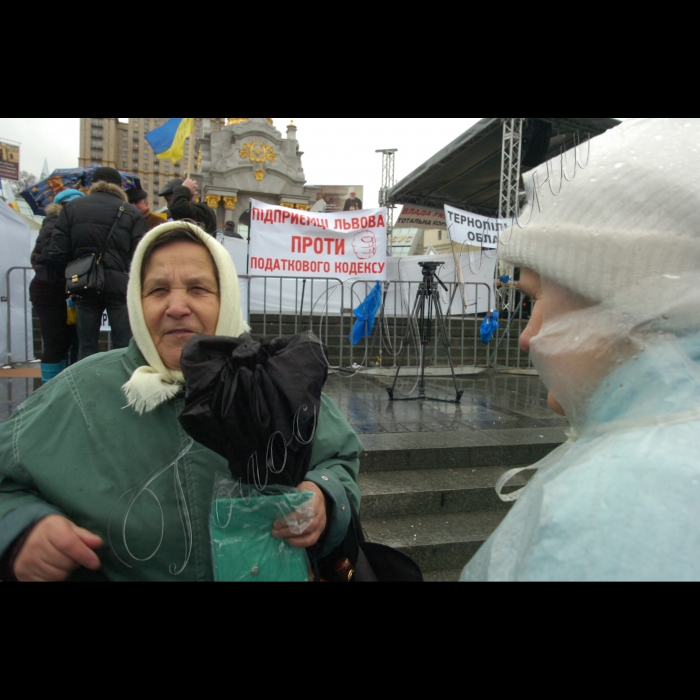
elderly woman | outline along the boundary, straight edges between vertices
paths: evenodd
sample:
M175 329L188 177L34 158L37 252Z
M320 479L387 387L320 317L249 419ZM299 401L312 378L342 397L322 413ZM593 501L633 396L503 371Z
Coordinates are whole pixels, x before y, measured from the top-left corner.
M101 580L122 581L210 581L213 577L209 520L215 475L229 471L226 460L189 439L177 420L184 406L183 378L179 364L184 345L197 334L237 336L248 330L242 318L237 277L230 257L221 245L195 225L180 222L161 225L146 236L136 250L127 298L134 339L129 348L91 357L69 369L30 398L0 430L0 579L26 581ZM310 471L300 489L313 492L316 518L303 535L295 535L282 524L269 523L274 535L301 549L318 545L323 556L344 540L351 517L351 505L359 509L358 471L362 445L336 407L324 396L319 416Z
M700 283L700 175L696 164L700 140L700 120L693 118L633 120L592 142L590 165L559 190L559 166L549 175L557 180L539 191L536 205L522 216L523 227L504 239L500 254L505 261L522 268L521 287L535 302L531 320L521 340L550 391L550 407L569 417L572 429L570 441L543 461L506 519L464 571L463 581L564 581L700 580Z

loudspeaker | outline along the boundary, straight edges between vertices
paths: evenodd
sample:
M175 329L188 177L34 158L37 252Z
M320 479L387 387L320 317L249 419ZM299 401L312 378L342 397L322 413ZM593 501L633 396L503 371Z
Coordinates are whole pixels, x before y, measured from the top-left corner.
M523 134L522 169L523 172L536 167L545 162L549 148L550 141L552 133L552 124L537 118L528 120L525 126Z

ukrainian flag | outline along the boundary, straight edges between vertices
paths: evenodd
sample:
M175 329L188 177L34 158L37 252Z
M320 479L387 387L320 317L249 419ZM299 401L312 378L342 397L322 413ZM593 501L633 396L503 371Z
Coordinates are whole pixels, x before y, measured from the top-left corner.
M156 129L147 134L146 138L159 159L169 159L174 162L178 162L184 157L185 141L194 132L194 122L195 118L171 118L163 126Z

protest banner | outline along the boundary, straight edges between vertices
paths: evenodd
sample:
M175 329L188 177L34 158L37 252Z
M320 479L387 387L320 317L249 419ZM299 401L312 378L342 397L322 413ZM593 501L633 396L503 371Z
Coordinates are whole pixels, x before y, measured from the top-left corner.
M0 141L0 178L15 181L19 181L20 177L20 149L18 145Z
M414 205L406 206L405 204L402 211L395 224L394 229L402 229L406 228L410 229L429 230L447 230L445 212L439 209L421 207Z
M510 229L513 224L513 219L498 219L482 216L445 205L445 210L448 232L453 243L470 246L480 247L486 249L497 249L501 231Z
M369 210L324 214L294 210L251 200L251 229L249 274L253 277L275 276L297 278L334 278L344 281L350 279L386 280L386 252L387 236L386 209Z

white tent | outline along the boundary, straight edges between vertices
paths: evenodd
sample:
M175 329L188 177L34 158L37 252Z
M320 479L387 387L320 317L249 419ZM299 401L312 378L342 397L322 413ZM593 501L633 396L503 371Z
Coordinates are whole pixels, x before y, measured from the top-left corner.
M29 259L39 232L30 230L29 224L19 215L2 201L0 203L0 364L7 362L25 362L33 359L33 342L31 308L28 297L28 287L34 275ZM8 292L8 274L9 276L9 295Z

